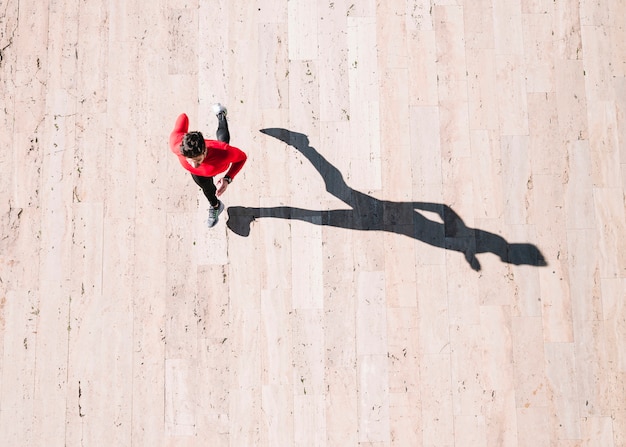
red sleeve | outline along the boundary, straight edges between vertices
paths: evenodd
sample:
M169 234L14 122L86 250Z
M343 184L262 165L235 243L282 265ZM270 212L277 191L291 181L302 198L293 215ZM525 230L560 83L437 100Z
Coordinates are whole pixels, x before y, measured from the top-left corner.
M188 132L189 124L189 120L187 115L183 112L177 119L173 130L170 135L170 148L176 155L180 155L180 145L184 136Z
M236 176L238 172L242 169L247 159L247 155L244 152L237 148L229 145L229 149L232 151L231 160L231 164L230 168L226 174L226 175L232 179Z

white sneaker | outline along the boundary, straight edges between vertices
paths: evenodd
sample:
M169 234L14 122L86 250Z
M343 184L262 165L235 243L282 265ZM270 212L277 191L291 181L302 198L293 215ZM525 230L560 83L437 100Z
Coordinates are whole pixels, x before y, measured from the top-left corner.
M225 106L224 107L221 103L217 103L212 105L212 109L216 116L219 117L222 113L224 117L227 115L227 110Z
M220 200L218 208L215 208L209 204L209 212L207 222L207 226L210 228L214 227L218 222L218 218L220 213L224 210L224 205Z

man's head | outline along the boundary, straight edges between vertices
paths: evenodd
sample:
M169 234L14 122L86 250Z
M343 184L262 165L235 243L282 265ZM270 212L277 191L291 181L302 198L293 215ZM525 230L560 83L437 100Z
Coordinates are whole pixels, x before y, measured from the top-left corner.
M195 132L190 132L184 135L180 148L181 153L193 167L198 167L204 159L206 155L206 148L204 138L201 132L193 131Z

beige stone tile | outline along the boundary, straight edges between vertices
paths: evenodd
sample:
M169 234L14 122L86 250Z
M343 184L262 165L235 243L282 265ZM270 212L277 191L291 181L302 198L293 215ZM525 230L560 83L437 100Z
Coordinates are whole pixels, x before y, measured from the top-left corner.
M217 445L223 445L228 442L229 422L230 389L233 385L231 381L232 377L229 373L229 366L233 359L232 340L221 338L204 338L199 340L199 348L197 358L197 368L198 374L197 379L194 383L194 394L198 396L205 395L209 399L196 399L196 405L195 424L197 433L203 433L206 438L207 442L213 442ZM283 388L277 385L274 389L279 396ZM290 392L292 387L287 387Z
M462 439L464 443L469 446L477 446L475 447L487 446L485 418L481 415L470 415L463 414L459 415L455 415L454 419L455 433L455 438Z
M566 175L567 181L565 194L566 228L571 229L584 229L593 228L596 223L594 197L592 187L592 176L590 168L591 160L588 141L578 141L568 145L568 167ZM576 181L570 181L570 179L576 179Z
M443 202L451 208L468 227L474 227L475 223L474 192L473 182L469 181L465 182L458 182L454 179L463 178L471 178L474 168L474 163L471 157L456 157L445 149L449 148L454 151L452 144L448 146L446 142L442 142L442 153L446 160L442 162L442 171L443 181L442 196Z
M324 286L328 289L333 290L333 295L329 295L329 291L324 293L326 309L342 309L350 303L354 296L355 291L352 285L355 276L354 261L354 255L352 245L352 233L348 231L334 229L323 225L322 230L322 245L323 267Z
M484 409L485 419L485 434L487 441L487 445L501 444L502 445L518 445L518 427L517 412L515 400L515 390L511 388L507 390L487 390Z
M227 230L224 224L224 214L213 231L207 231L207 223L209 205L204 196L199 199L204 206L200 206L194 217L194 237L193 244L194 264L201 266L209 265L220 266L224 266L228 264ZM226 199L221 198L222 202Z
M582 328L577 328L577 334L575 339L576 347L576 357L581 360L576 365L577 376L578 400L581 416L586 417L596 417L610 413L611 392L608 381L597 381L596 377L609 375L609 366L607 362L606 347L606 338L603 323L598 321L588 321Z
M326 411L325 409L327 434L326 443L332 445L357 445L359 433L358 435L359 422L357 409L358 407L358 385L356 371L354 367L356 361L348 366L340 368L333 368L330 364L326 371L326 381L329 392L325 395L326 401Z
M498 103L498 98L497 91L493 88L496 84L496 59L494 50L490 48L467 49L468 95L469 119L469 125L472 130L499 130Z
M326 430L325 425L326 421L324 396L320 395L295 395L294 398L294 445L322 445L326 439Z
M486 0L481 0L474 2L466 2L463 7L465 30L465 45L467 49L494 49L494 16L492 3ZM467 58L469 63L471 58Z
M512 338L517 408L547 407L547 383L545 373L545 362L542 320L538 317L515 317L512 322Z
M392 233L384 234L385 246L385 282L387 306L396 307L407 308L411 309L417 306L417 290L415 269L416 251L416 245L411 238L407 244L407 239L398 235Z
M594 186L602 188L608 188L621 187L620 157L619 154L617 128L616 108L614 101L595 101L588 104L589 116L589 137L593 182Z
M532 177L531 166L529 156L529 140L528 136L508 136L501 139L502 170L504 195L505 199L505 220L507 224L524 224L528 222L529 203L532 192Z
M389 199L408 199L411 191L411 171L412 165L411 161L410 132L410 117L408 100L406 92L398 89L396 85L404 85L408 83L406 69L394 69L383 74L381 81L384 86L383 90L384 96L381 100L381 137L383 144L381 151L381 162L383 171L390 174L382 175L382 181Z
M608 17L609 9L607 8L603 8L595 2L586 0L580 3L580 16L581 28L585 26L598 25L608 25L610 22L609 15Z
M567 244L567 233L559 230L565 226L567 220L564 200L566 189L562 182L562 177L557 175L532 174L532 201L529 210L529 217L535 224L537 228L537 239L542 251L551 266L566 258L568 253Z
M291 223L291 236L292 264L291 268L292 278L293 299L292 304L294 309L322 309L324 306L323 283L322 240L321 216L314 216L309 220Z
M438 108L434 107L422 107L418 106L410 109L411 160L412 164L413 195L417 197L424 197L424 190L427 186L437 188L441 191L442 175L442 169L440 131L440 120Z
M576 346L572 343L546 343L545 347L546 365L546 375L548 383L547 395L548 401L548 406L542 418L545 424L549 424L547 428L553 439L581 439L581 409L579 405L579 393L577 379Z
M540 271L541 303L544 338L546 342L573 342L572 302L567 261L565 260L550 264L550 268Z
M589 231L570 231L568 237L569 270L572 275L570 279L572 303L572 312L575 325L582 327L591 321L596 321L602 319L602 310L601 287L597 243L594 233Z
M623 144L621 144L626 138L626 128L624 119L626 112L626 77L621 76L613 80L613 84L615 92L615 101L617 124L617 137L619 142L620 160L623 160L624 155L626 154L626 150ZM621 161L622 166L625 164ZM625 178L622 175L622 180Z
M432 30L432 19L431 2L424 0L411 0L406 2L406 27L408 31L428 30Z
M389 398L390 438L390 445L394 446L419 445L423 437L423 429L421 417L419 394L405 392L403 393L390 393Z
M324 395L325 375L325 339L323 329L323 311L316 309L299 309L294 312L292 324L292 338L293 342L292 349L292 380L294 396L320 396Z
M108 130L106 137L106 163L104 167L106 174L104 181L104 188L107 199L107 203L105 207L105 216L115 218L133 218L135 215L135 201L136 167L132 160L129 164L128 158L122 149L126 143L126 138L121 131Z
M136 223L135 254L134 266L141 273L133 284L132 375L132 406L131 437L139 442L158 445L164 437L164 374L165 344L164 335L166 308L166 284L167 268L159 259L165 259L166 241L160 236L162 226L154 223L148 224ZM80 316L87 305L85 295L81 294L80 299L83 303L72 310L72 314ZM156 273L154 278L146 274L148 270ZM150 408L154 411L137 411L141 408ZM95 213L90 219L94 219L99 213ZM84 290L95 290L91 286Z
M514 304L512 307L512 315L523 317L536 317L541 316L542 310L541 298L543 293L543 286L541 282L541 277L539 272L535 271L534 266L529 266L524 269L524 274L514 275ZM551 263L547 268L552 268ZM540 271L545 271L545 268Z
M439 116L441 124L441 149L442 153L449 161L456 160L461 160L470 156L469 112L466 92L467 88L465 81L458 82L454 81L448 85L440 83L440 98ZM443 97L449 94L455 99L444 99ZM445 165L443 165L444 173L444 177L446 176ZM457 94L463 95L457 98ZM441 92L445 90L445 94Z
M370 355L386 355L387 334L385 280L383 272L368 272L362 271L356 279L357 283L356 304L356 348L357 356Z
M194 41L189 45L197 50L195 56L198 66L197 78L198 82L197 101L200 108L210 112L210 104L217 102L228 102L228 77L231 72L231 66L228 55L231 50L228 34L229 22L223 18L229 16L229 5L223 1L211 4L193 1L190 4L196 3L198 28L190 38ZM199 118L213 123L214 117L212 113L207 113L206 117ZM267 43L269 39L259 40L260 46ZM245 39L245 35L241 29L241 39ZM224 104L228 107L233 104Z
M231 390L229 394L229 414L234 416L229 418L228 422L229 442L241 445L252 445L260 443L260 429L261 427L259 417L262 406L262 400L261 389L254 387L239 386Z
M561 184L563 182L563 177L567 168L567 151L559 136L559 126L556 93L529 93L527 97L529 112L529 152L533 174L552 174L560 177Z
M262 290L260 315L261 321L260 332L261 357L263 376L263 384L280 386L279 385L293 384L294 377L293 372L292 348L293 340L293 320L291 316L293 311L292 302L292 290L286 289Z
M594 191L594 200L598 225L598 229L596 236L598 243L600 276L608 278L626 276L626 255L623 250L624 244L624 236L626 233L626 218L624 208L623 194L620 189L608 188L596 188Z
M355 308L356 304L355 293L351 285L341 285L325 289L326 302L324 319L326 343L325 342L326 363L329 368L341 370L351 368L355 365L356 359L356 344L351 340L354 336L356 327Z
M620 447L626 444L626 412L622 411L618 411L613 413L612 417L613 421L612 425L614 438L614 447Z
M372 18L349 17L347 26L348 44L348 58L349 68L348 72L349 90L351 106L350 111L350 138L352 142L350 154L351 169L349 174L350 184L356 189L364 192L382 189L381 169L380 164L381 157L380 112L380 96L378 90L370 87L380 84L380 76L377 61L368 50L376 46L376 23Z
M515 385L514 356L515 341L509 306L481 306L480 313L480 324L478 344L479 351L477 359L483 358L473 367L477 369L484 392L492 391L498 394L507 395ZM488 396L482 396L484 400Z
M450 328L451 375L453 415L470 415L477 416L476 408L480 408L484 395L485 384L483 374L483 343L480 325L455 325Z
M475 177L473 183L475 214L477 218L484 219L498 218L503 214L504 198L502 188L502 164L500 148L500 141L495 132L482 130L478 130L471 133L471 144L473 156Z
M444 5L446 6L434 6L432 11L434 27L437 45L437 70L441 80L451 80L458 81L465 78L465 52L463 46L463 41L461 37L463 33L464 24L463 17L463 9L459 6Z
M388 356L389 393L410 393L419 398L419 365L418 361L420 352L419 343L417 308L387 308L387 337L389 349Z
M358 434L359 442L375 442L388 443L390 438L389 400L388 369L388 360L386 354L364 354L358 356L357 364L358 378Z
M448 304L448 309L449 321L451 325L468 325L479 324L480 318L480 296L476 272L471 269L464 257L461 253L446 251L447 284L446 288Z
M318 33L318 59L321 65L327 68L319 72L320 110L320 121L345 121L349 120L350 103L348 78L349 62L346 48L347 38L345 30L347 21L346 10L347 6L344 1L340 1L327 4L320 2L317 10L319 18L317 25Z
M557 0L554 4L554 10L553 15L554 19L555 39L555 47L559 58L567 60L577 60L582 58L581 26L580 19L580 10L579 5L575 5L565 0Z
M240 402L234 400L237 396L232 398L230 403L236 407L245 405L251 398L255 403L260 399L261 373L262 361L260 348L261 338L259 313L257 309L246 309L238 308L233 310L231 321L234 328L232 332L231 347L234 357L229 363L232 373L232 393L241 393L239 397L246 393L251 395ZM237 414L232 412L232 406L228 414ZM253 418L254 423L258 423L257 419ZM253 406L247 407L252 411Z
M190 361L181 359L167 359L165 362L165 433L169 436L194 436L196 419L195 414L196 407L194 396L192 390L193 377L195 372Z
M281 219L277 220L263 219L264 215L261 215L259 232L263 242L263 254L264 262L272 268L264 272L264 276L262 282L264 289L291 288L292 276L292 264L291 260L292 248L291 237L284 238L285 235L291 235L291 230L289 226L289 221ZM265 200L261 200L261 206L263 207L267 204L269 208L276 205L275 201Z
M355 275L358 276L360 272L377 272L382 276L385 261L384 240L380 235L372 231L362 231L353 233L352 238L353 246L353 256L355 271Z
M561 61L555 66L556 76L557 110L561 138L567 143L571 144L578 140L586 140L589 134L586 114L584 112L587 106L587 99L585 91L585 71L582 62L578 60L568 60L566 61Z
M603 319L605 323L605 327L607 340L607 353L609 361L615 370L625 374L626 371L626 358L620 350L620 346L626 326L623 321L623 317L626 310L624 296L626 290L623 278L601 279L602 307Z
M437 354L450 352L450 339L449 316L448 304L445 290L441 289L444 282L445 272L445 266L422 266L417 271L419 326L419 330L420 350L421 354Z
M613 422L611 417L588 417L582 419L582 431L583 439L589 440L586 445L595 446L614 446Z
M432 106L437 105L438 101L437 86L437 62L436 35L430 22L430 27L419 28L412 31L407 43L408 45L408 60L409 78L411 81L409 85L410 106Z
M546 446L553 445L554 439L550 435L549 426L548 409L544 407L539 407L535 408L519 408L517 412L518 446Z
M291 386L279 385L264 385L262 389L262 409L263 419L261 429L261 438L262 442L268 445L290 445L294 439L294 401L299 401L293 395Z
M166 258L175 256L180 261L168 269L166 276L166 315L164 333L167 341L166 348L166 358L190 358L197 350L196 339L197 319L192 313L196 306L196 299L195 292L197 285L197 272L192 267L191 253L183 254L184 247L190 247L193 239L187 235L178 234L180 227L185 227L190 218L189 214L182 213L169 215L167 224L169 231L166 248ZM106 266L103 283L107 285ZM105 233L105 245L107 239ZM107 291L103 290L105 296Z
M543 12L536 14L526 14L522 16L522 25L524 40L525 59L526 63L527 87L528 92L555 92L554 71L554 59L555 53L553 39L553 19L552 14L547 14Z
M617 1L613 1L608 4L609 9L608 16L611 23L610 30L610 41L612 49L611 54L612 63L611 64L613 76L623 77L626 73L626 64L623 59L624 49L623 45L624 39L624 28L619 25L619 17L622 17L626 6L621 2Z
M548 0L522 0L521 2L522 14L548 14L552 12L554 4Z
M526 81L528 74L522 56L516 53L510 54L498 54L496 50L496 59L495 63L497 96L498 100L498 108L499 128L502 135L509 135L514 136L527 135L529 131L528 122L527 86Z
M376 16L378 27L376 32L377 38L377 47L381 50L379 54L379 63L381 67L381 72L390 69L407 68L407 43L406 22L407 2L403 1L389 1L391 2L378 3L376 7Z
M429 446L454 444L454 426L452 392L451 375L451 363L449 354L425 354L420 357L421 396L422 402L423 444Z
M309 60L314 59L318 56L317 49L317 39L318 33L316 20L309 19L317 16L317 2L295 1L288 4L288 27L289 33L288 37L289 43L289 58L293 60Z
M411 135L410 128L410 117L407 90L398 89L397 85L408 85L408 70L403 69L390 69L381 75L381 88L383 95L380 102L381 116L381 139L383 143L381 150L381 170L387 174L382 175L382 183L386 192L386 197L390 200L410 200L412 177L411 149L410 144Z
M346 13L348 17L373 17L376 12L376 2L373 0L366 0L361 2L355 3L349 3L347 1L345 5L346 9Z
M585 57L583 61L585 80L586 93L590 101L606 101L613 97L612 84L611 80L612 76L611 57L611 45L607 44L610 39L608 30L603 26L581 26L581 34L585 52ZM580 19L582 24L583 17Z
M264 108L280 108L284 106L288 98L289 65L286 63L288 50L284 37L287 32L285 23L264 23L259 25L259 31L262 38L259 43L259 62L261 70L259 74L260 82L265 88L259 89L259 107Z
M228 281L229 296L229 300L231 304L231 311L242 308L255 309L260 309L260 302L261 290L267 282L265 278L268 273L254 268L265 260L263 253L259 250L263 245L263 232L260 230L262 222L260 222L256 229L253 222L251 232L258 231L258 237L252 238L244 238L228 233L228 238L229 261L228 270L230 278L245 278L245 280L234 280ZM254 284L253 288L250 284ZM282 267L282 264L277 267Z
M32 348L36 338L35 334L37 319L31 312L36 312L38 303L33 301L33 296L36 291L34 287L29 291L20 291L12 290L4 292L3 309L3 355L2 370L3 378L1 392L4 411L0 415L0 420L4 427L1 438L3 442L9 443L30 442L33 438L33 427L34 423L32 416L35 408L34 383L36 350Z
M493 4L493 16L494 38L495 49L497 55L519 55L523 54L523 31L521 6L519 2L513 1L504 1Z

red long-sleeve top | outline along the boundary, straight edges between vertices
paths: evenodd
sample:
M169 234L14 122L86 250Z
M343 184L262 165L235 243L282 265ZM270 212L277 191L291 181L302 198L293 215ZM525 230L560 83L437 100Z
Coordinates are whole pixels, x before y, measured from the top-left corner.
M187 170L193 174L205 177L213 177L227 170L226 175L233 179L241 169L247 160L247 155L239 149L226 143L215 140L211 140L205 139L205 144L207 149L207 153L205 158L197 168L192 167L180 152L180 146L184 136L188 132L189 126L189 120L186 114L182 113L177 119L174 129L170 135L169 143L171 151L177 156L181 165Z

